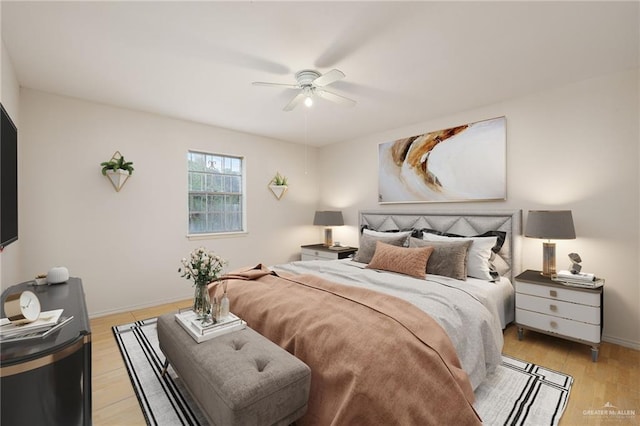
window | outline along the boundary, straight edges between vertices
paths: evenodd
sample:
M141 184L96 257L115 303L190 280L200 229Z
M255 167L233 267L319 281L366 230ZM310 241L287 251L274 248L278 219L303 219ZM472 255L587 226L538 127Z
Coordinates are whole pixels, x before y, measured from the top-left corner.
M189 226L189 234L202 234L240 232L244 232L244 213L245 209L244 190L244 159L240 157L189 151L188 156Z

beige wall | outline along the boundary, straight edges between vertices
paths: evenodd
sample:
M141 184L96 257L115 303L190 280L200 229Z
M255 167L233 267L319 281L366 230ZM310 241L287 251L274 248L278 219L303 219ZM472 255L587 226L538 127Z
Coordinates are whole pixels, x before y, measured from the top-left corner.
M527 210L541 208L572 208L578 239L558 242L558 263L561 268L569 251L581 253L585 269L605 277L605 339L629 346L640 347L639 236L640 221L639 148L639 70L572 84L564 87L323 148L319 150L192 123L75 100L26 89L20 90L10 61L2 45L2 89L0 99L19 125L20 161L20 239L0 254L2 288L30 278L54 265L63 264L84 281L90 310L93 315L187 297L192 293L188 282L177 275L178 260L201 243L232 260L231 268L255 262L277 263L297 258L299 245L318 241L321 236L309 223L316 207L343 209L347 226L334 229L334 240L357 245L357 211L363 209L410 210L423 209L523 209L525 220ZM503 115L507 117L508 198L505 202L395 205L377 205L377 145L395 138ZM197 241L186 240L186 180L184 156L188 149L200 149L248 156L249 235L239 237ZM98 163L109 158L116 149L135 162L136 172L122 192L116 193L99 171ZM522 238L522 268L539 269L541 264L541 241ZM265 187L276 170L288 175L292 187L279 203Z
M0 101L7 111L16 125L19 126L19 84L13 66L12 61L6 49L3 41L1 41L0 72ZM21 258L19 248L22 241L18 240L5 248L0 254L0 288L4 288L4 283L14 283L18 281L18 270ZM19 147L19 168L22 164L20 154L20 144ZM21 223L18 223L22 230Z
M450 209L456 210L491 209L522 209L526 224L526 212L531 209L572 209L578 239L557 241L557 261L560 268L568 266L567 253L574 251L582 256L584 269L606 278L604 339L640 349L640 300L638 267L639 251L639 139L638 70L577 83L529 96L351 141L322 148L320 152L321 207L334 207L343 209L347 226L334 230L334 238L352 245L358 244L357 215L361 209L401 210ZM504 115L507 120L507 200L500 202L378 205L377 200L377 144L402 137ZM542 240L522 238L522 268L527 269L542 269Z
M67 266L71 275L83 278L89 312L94 315L193 296L191 284L177 273L180 262L193 248L203 245L230 260L229 269L263 262L270 264L298 259L300 244L318 239L318 230L311 225L319 193L316 166L316 149L189 122L62 97L23 88L20 94L22 165L20 180L21 211L20 248L23 261L18 274L19 280L27 280L55 265ZM187 193L186 152L190 149L245 156L247 168L247 187L248 235L193 241L187 239ZM119 193L100 172L100 162L108 160L117 149L134 164L135 172ZM266 186L278 170L289 178L290 189L279 202Z

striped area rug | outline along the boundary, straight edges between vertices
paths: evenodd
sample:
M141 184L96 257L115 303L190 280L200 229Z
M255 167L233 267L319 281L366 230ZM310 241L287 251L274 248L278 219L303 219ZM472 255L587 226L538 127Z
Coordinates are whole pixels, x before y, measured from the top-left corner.
M145 320L118 326L112 328L135 392L148 425L208 425L208 422L172 368L162 378L161 374L165 358L159 347L156 329L157 318Z
M570 391L573 381L571 376L514 358L502 355L502 363L492 375L488 376L482 384L475 391L476 399L475 408L483 420L484 425L557 425L567 405Z
M476 389L476 400L475 407L486 425L557 425L565 409L573 381L572 377L565 374L503 355L503 364ZM165 376L161 377L162 366L165 359L159 348L156 330L156 318L112 327L113 332L146 420L149 425L208 425L207 421L184 387L171 367Z

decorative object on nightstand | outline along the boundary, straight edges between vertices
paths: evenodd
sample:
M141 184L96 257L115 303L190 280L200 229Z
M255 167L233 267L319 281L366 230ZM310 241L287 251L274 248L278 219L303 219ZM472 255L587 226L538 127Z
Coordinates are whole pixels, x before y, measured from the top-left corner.
M582 268L580 264L582 261L581 257L576 253L570 253L568 256L571 262L569 270L561 270L550 277L557 282L565 285L577 287L592 288L600 287L604 285L604 279L596 277L595 274L591 273L581 272Z
M591 273L573 272L574 271L561 270L555 275L551 277L554 281L570 286L589 288L593 288L600 287L604 285L604 279L596 277L595 274Z
M597 362L603 326L603 286L588 288L567 286L542 275L538 271L528 270L515 277L515 286L516 324L518 328L518 340L523 339L523 330L526 329L590 345L592 353L592 361Z
M324 244L327 248L333 245L332 230L331 226L340 226L344 225L343 217L341 211L316 211L313 224L326 227L324 231Z
M181 259L182 267L177 270L184 277L189 280L193 279L195 288L193 305L192 309L203 323L210 321L212 308L208 288L208 284L217 280L226 262L224 259L212 252L207 250L203 247L199 247L191 252L190 257Z
M556 273L556 263L555 244L549 240L555 239L575 239L576 237L571 210L530 210L528 214L525 237L547 239L548 241L543 243L543 266L542 275L549 277Z
M288 189L288 182L286 177L277 172L273 179L269 182L269 188L277 199L280 200L284 195Z
M579 274L582 268L583 267L579 264L583 261L582 260L578 253L570 253L568 256L571 262L570 272L574 274Z
M102 167L102 174L108 177L116 192L120 191L128 179L132 174L134 170L132 162L127 162L119 151L116 151L110 160L100 164Z
M311 245L305 245L301 246L301 260L330 260L343 259L351 257L359 250L355 247L337 247L333 246L329 247L323 244L313 244Z

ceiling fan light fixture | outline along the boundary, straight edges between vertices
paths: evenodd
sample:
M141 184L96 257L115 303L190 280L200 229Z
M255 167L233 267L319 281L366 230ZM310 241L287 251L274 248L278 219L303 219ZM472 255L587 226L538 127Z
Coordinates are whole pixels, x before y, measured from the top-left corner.
M299 93L282 109L289 112L302 103L310 109L314 102L314 98L316 95L321 98L332 102L347 106L352 106L356 104L356 101L345 97L324 89L324 87L345 78L345 74L341 70L333 69L324 74L320 74L318 71L305 69L295 74L297 84L288 84L261 82L253 82L253 85L262 86L271 86L298 89Z

